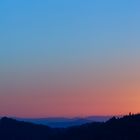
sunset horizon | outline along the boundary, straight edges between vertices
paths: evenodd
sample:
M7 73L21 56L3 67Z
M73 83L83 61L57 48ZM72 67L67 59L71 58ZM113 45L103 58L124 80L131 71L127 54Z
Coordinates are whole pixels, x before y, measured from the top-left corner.
M0 15L1 19L0 26L0 116L10 116L31 118L54 117L74 117L99 116L109 116L126 115L130 112L134 113L138 113L140 109L140 38L140 14L139 1L131 1L121 0L113 1L109 0L105 1L89 0L72 0L68 1L62 0L46 0L36 1L31 0L17 1L6 0L0 2Z

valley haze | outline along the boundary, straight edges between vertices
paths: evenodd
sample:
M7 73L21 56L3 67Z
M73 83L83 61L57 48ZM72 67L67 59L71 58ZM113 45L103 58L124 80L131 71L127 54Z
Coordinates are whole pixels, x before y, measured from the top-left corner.
M46 125L53 128L65 128L73 126L77 126L88 123L95 122L104 122L110 119L113 116L89 116L87 117L70 117L72 118L68 117L69 118L65 117L54 117L38 118L25 118L11 117L9 118L13 118L19 121L31 122L32 123Z

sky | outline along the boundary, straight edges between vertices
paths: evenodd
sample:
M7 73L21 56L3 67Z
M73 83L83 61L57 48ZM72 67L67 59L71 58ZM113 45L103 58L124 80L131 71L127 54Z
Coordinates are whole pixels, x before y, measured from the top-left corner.
M138 113L140 106L140 47L140 1L136 0L62 0L1 0L0 3L0 116L35 117L54 117L58 116L71 117L80 116L103 115L113 115L133 113Z

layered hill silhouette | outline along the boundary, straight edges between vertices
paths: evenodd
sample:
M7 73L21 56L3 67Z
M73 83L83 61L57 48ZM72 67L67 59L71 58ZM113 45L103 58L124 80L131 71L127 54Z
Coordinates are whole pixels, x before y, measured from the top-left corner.
M106 122L97 122L89 123L79 126L72 127L66 128L51 128L47 126L43 125L38 125L21 121L18 121L10 118L4 117L0 120L0 140L140 140L140 114L135 114L137 115L131 115L125 116L121 118L116 118L114 117L109 120Z
M15 118L17 117L13 118L20 121L30 122L35 124L39 124L46 125L53 128L65 128L69 127L82 125L86 123L97 122L104 122L111 118L113 116L90 116L86 117L76 117L72 118L58 117L42 118Z

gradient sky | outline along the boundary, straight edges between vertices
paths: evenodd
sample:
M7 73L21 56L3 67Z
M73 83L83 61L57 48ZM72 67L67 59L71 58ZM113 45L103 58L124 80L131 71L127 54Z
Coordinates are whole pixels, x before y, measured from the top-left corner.
M7 116L30 117L69 116L67 117L78 116L124 114L131 112L135 113L139 112L140 104L140 18L140 0L21 0L1 0L0 3L0 116L7 115Z

